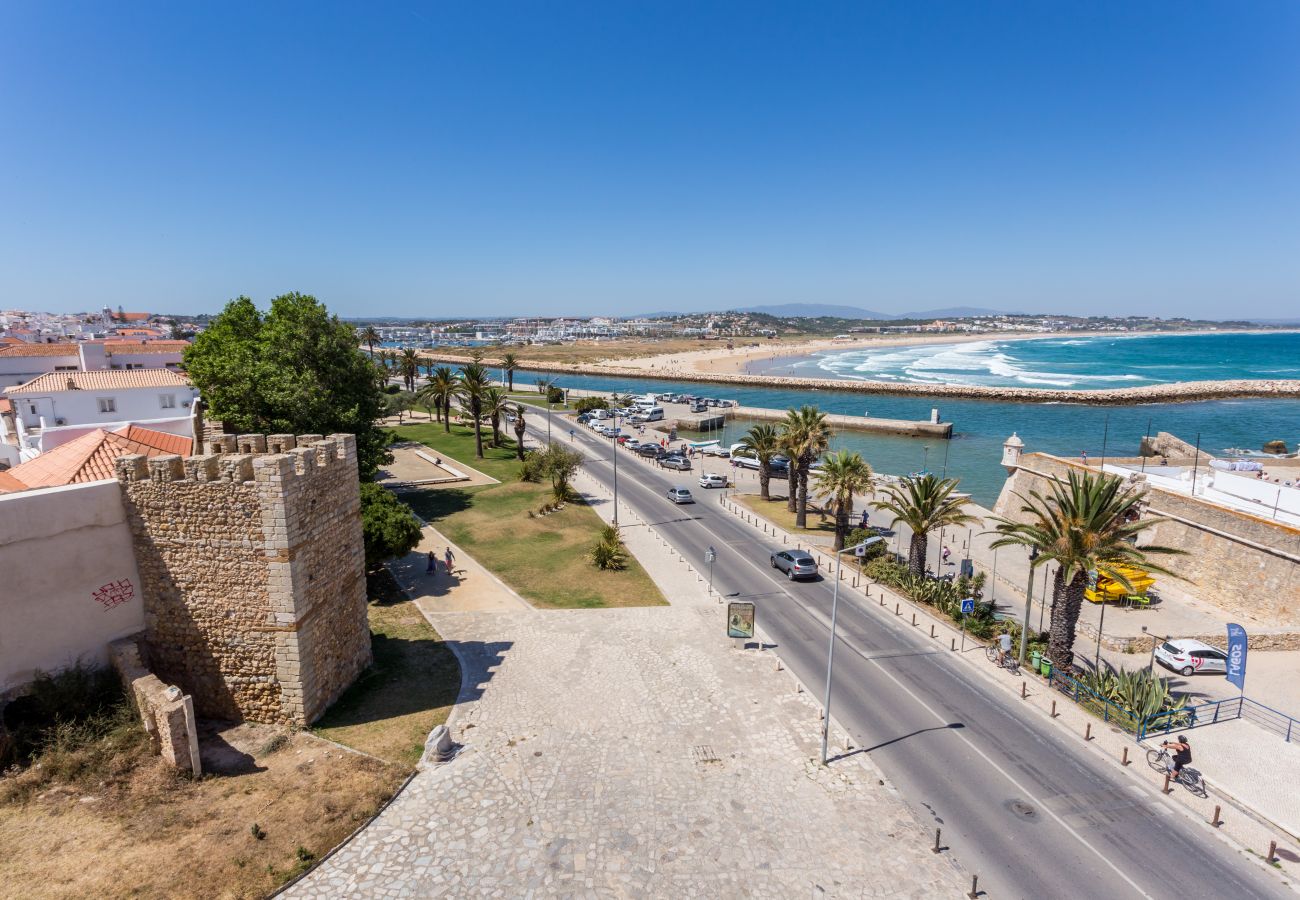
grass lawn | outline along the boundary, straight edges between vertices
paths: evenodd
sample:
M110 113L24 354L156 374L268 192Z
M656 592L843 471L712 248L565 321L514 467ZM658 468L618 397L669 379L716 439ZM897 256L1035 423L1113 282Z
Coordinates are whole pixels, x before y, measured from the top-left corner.
M791 534L807 535L813 538L828 537L834 539L834 519L828 515L824 518L817 512L818 508L810 500L807 517L808 528L796 528L795 523L796 514L788 511L784 494L785 483L781 481L781 494L777 493L777 483L774 478L771 487L771 494L775 499L763 501L758 494L732 494L732 499Z
M456 658L385 568L368 576L369 614L374 662L312 728L326 738L411 768L419 761L427 735L436 725L445 723L459 693L460 673Z
M629 555L629 567L622 571L598 571L586 557L595 540L603 523L593 510L580 503L568 503L563 510L544 516L528 516L552 499L550 485L518 481L519 462L513 455L513 446L485 450L486 460L476 460L471 430L453 425L451 434L423 425L396 429L401 438L420 441L441 453L500 479L502 484L463 488L444 488L405 492L400 496L419 514L534 605L549 608L589 608L662 605L667 602L639 563Z

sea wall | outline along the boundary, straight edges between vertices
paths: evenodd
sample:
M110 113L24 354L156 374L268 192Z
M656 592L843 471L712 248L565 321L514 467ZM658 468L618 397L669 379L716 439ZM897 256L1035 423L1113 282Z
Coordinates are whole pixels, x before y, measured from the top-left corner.
M525 365L530 371L637 378L711 384L730 384L788 389L839 391L848 393L956 398L1013 402L1044 402L1098 405L1120 405L1162 402L1190 402L1219 399L1245 398L1300 399L1300 380L1233 380L1188 382L1117 389L1075 390L959 385L912 384L866 380L849 380L735 373L713 373L621 367L616 360L597 364L575 364L553 363ZM421 351L423 360L458 365L473 361L467 356Z
M1189 593L1230 612L1240 611L1274 627L1300 624L1300 529L1195 498L1146 484L1140 477L1132 482L1146 496L1147 508L1143 516L1154 523L1142 536L1141 543L1173 547L1184 551L1184 555L1158 560L1179 574L1175 579ZM995 514L1019 521L1025 520L1017 494L1027 496L1032 491L1048 494L1051 482L1065 479L1069 471L1096 471L1074 462L1038 452L1023 455L1020 466L1007 480L994 508Z

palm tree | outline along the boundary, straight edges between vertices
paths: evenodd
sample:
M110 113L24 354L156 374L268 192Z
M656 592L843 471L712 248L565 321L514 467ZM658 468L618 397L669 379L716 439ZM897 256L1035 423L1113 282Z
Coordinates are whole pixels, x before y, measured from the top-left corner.
M507 377L508 381L507 391L513 392L513 379L515 371L519 368L520 364L516 356L512 353L507 353L501 358L500 365Z
M492 429L492 446L495 448L500 446L501 440L500 426L501 418L509 411L511 404L507 393L499 387L491 386L484 391L482 403L483 414L489 418Z
M461 366L456 395L462 404L470 413L475 437L476 457L480 459L484 458L482 438L480 424L483 413L483 405L486 393L491 385L491 380L488 371L481 363L472 362Z
M887 499L871 503L876 508L894 515L891 526L901 521L912 531L910 546L909 569L914 576L921 577L925 573L927 550L927 537L930 532L946 527L975 522L976 518L962 511L969 499L954 492L958 484L958 479L941 479L931 473L921 477L905 479L901 485L891 485L886 488Z
M450 407L452 398L456 395L458 382L451 368L447 366L440 366L433 369L428 379L429 383L422 388L418 395L423 401L426 397L432 400L439 412L439 416L444 422L446 432L450 432Z
M1139 534L1154 524L1152 520L1140 521L1138 505L1141 495L1114 476L1070 471L1067 482L1053 481L1049 497L1032 490L1028 498L1017 494L1023 504L1020 511L1028 520L1020 523L1004 518L996 519L996 531L1000 536L989 545L994 548L1015 545L1038 550L1038 556L1030 562L1034 569L1054 560L1058 566L1054 581L1049 644L1053 666L1067 672L1071 670L1076 629L1090 575L1093 571L1129 587L1123 567L1133 567L1164 574L1173 573L1147 559L1149 554L1179 554L1185 551L1151 544L1140 548L1135 544Z
M856 452L841 450L827 456L823 462L823 469L816 477L814 486L819 495L827 495L834 514L835 528L834 550L839 551L844 548L850 514L853 510L855 495L870 491L873 473L868 463Z
M554 385L557 380L555 377L540 377L536 379L536 384L539 394L546 395L550 387Z
M831 430L825 420L826 414L815 406L806 405L796 410L790 408L782 425L786 436L784 443L790 455L791 484L792 494L797 485L797 501L793 509L796 514L796 528L805 528L807 519L808 483L810 466L828 449Z
M514 430L516 437L516 452L518 459L522 461L525 455L524 444L524 437L526 426L524 416L524 406L521 404L515 404L514 413L515 417Z
M408 391L414 391L416 382L420 373L420 356L414 348L403 348L399 361L399 371Z
M771 459L781 450L780 435L776 427L769 424L760 424L751 427L741 439L739 443L756 458L759 464L760 495L762 500L770 500Z
M381 337L372 325L367 325L362 331L360 335L360 340L368 345L370 357L374 359L374 344L381 341Z
M381 350L379 354L379 359L384 368L385 381L391 375L390 371L396 355L391 351L385 350Z

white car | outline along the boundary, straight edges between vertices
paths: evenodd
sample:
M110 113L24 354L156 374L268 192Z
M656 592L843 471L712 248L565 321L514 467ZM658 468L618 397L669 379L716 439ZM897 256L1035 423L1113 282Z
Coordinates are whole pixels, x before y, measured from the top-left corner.
M705 473L700 476L698 480L699 486L703 488L723 488L727 487L728 483L726 476L719 474L713 474Z
M1161 665L1184 676L1203 673L1216 674L1226 674L1227 654L1222 650L1195 639L1172 639L1164 642L1155 649L1154 657Z
M702 452L706 455L722 458L728 458L732 455L728 448L717 445L711 445L703 448Z

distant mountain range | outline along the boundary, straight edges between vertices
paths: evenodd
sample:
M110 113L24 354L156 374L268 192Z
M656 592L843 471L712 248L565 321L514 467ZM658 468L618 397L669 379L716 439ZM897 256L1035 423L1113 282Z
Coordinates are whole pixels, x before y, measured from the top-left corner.
M743 307L737 311L765 314L780 318L801 317L813 318L830 317L849 319L868 319L885 320L908 319L938 319L1011 314L1005 311L972 307L957 307L895 313L885 313L851 306L804 303L791 303L775 305Z

